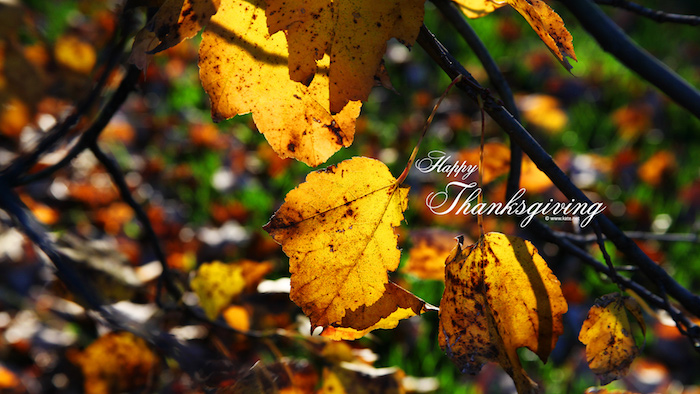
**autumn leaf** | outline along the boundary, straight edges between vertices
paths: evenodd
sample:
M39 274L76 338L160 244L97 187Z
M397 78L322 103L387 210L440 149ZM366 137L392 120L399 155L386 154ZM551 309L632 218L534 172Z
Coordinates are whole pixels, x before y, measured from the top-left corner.
M506 3L510 5L518 11L527 21L533 29L565 68L570 71L572 67L568 61L567 57L577 61L572 42L573 38L565 26L561 17L542 0L509 0L503 1L481 0L452 0L460 7L467 17L474 18L486 15Z
M310 319L313 327L321 326L332 332L334 338L354 339L373 329L395 327L399 319L421 313L425 303L411 294L389 282L387 272L395 270L399 265L400 252L397 248L397 236L392 229L400 224L407 205L408 188L400 186L384 164L374 159L357 157L308 175L305 182L287 194L284 203L264 227L281 246L290 259L291 285L290 297Z
M631 298L622 296L618 293L611 293L597 299L591 308L579 334L579 340L586 345L586 356L590 369L600 378L602 386L626 375L632 362L640 352L635 342L627 315L626 309L632 314L645 332L645 326L639 305Z
M330 56L324 56L317 62L318 68L312 82L308 86L289 79L287 40L284 31L269 35L263 1L259 0L248 1L237 0L223 2L203 35L199 53L200 78L205 91L209 94L212 105L212 116L216 121L251 112L256 125L278 155L297 159L311 166L322 164L336 151L351 144L354 137L355 122L362 103L353 101L337 111L331 111L329 105L329 74Z
M463 250L458 245L452 253L454 257L447 262L445 283L446 287L440 306L439 342L441 347L462 372L477 373L485 363L491 361L498 362L514 380L519 393L534 392L537 386L526 374L521 365L516 350L521 347L527 347L545 361L556 343L558 337L563 331L562 316L568 309L560 288L560 284L532 244L520 238L492 232L482 236L477 243Z
M555 97L543 94L530 94L516 97L517 105L521 112L524 119L529 123L544 130L551 135L557 134L563 130L568 121L568 116L564 110L562 110L559 100Z
M319 391L319 394L327 394L331 393L338 394L350 393L363 394L377 393L388 394L394 394L404 393L402 381L405 376L404 372L397 368L376 368L366 365L355 363L344 362L323 369L323 384Z
M267 0L268 5L266 11L270 35L286 29L289 46L289 75L294 80L308 85L315 76L318 67L316 62L327 54L331 57L329 67L330 113L340 112L349 101L366 100L372 87L389 39L394 38L408 45L414 43L423 20L424 0L386 0L382 1L362 0Z
M89 74L92 70L97 60L97 55L94 47L89 43L83 40L76 35L67 35L58 38L55 44L54 51L56 62L61 66L80 74Z
M446 258L454 247L456 234L452 232L438 229L429 229L412 232L410 237L413 245L409 251L409 260L403 270L421 279L425 279L444 280Z
M197 271L190 283L192 289L200 299L200 303L208 318L213 320L237 297L246 289L252 290L272 268L271 263L258 263L245 260L237 263L228 264L218 261L202 264Z
M150 54L159 52L174 46L178 44L185 39L193 38L208 22L212 15L216 13L221 0L166 0L156 13L145 30L153 32L160 43L154 47L147 49ZM139 33L133 46L140 49L144 47L139 39L151 42L149 35Z
M82 369L84 380L84 389L86 393L100 393L132 391L145 385L153 375L154 371L158 364L158 359L142 339L128 332L112 332L97 339L82 352L72 352L68 354L68 358Z

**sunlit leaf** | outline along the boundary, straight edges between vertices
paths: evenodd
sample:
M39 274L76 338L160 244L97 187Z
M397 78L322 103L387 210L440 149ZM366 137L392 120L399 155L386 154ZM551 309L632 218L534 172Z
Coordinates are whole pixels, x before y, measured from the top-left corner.
M409 260L403 270L421 279L425 279L444 280L446 258L453 249L455 244L455 233L437 229L430 229L426 230L416 231L411 233L411 241L413 245L409 251Z
M486 234L475 244L463 250L457 245L452 258L447 264L444 292L440 307L439 343L442 348L462 372L477 373L487 361L498 362L513 379L519 393L534 392L537 386L526 374L521 365L516 350L521 347L528 347L545 362L563 329L562 316L568 309L560 288L560 284L532 244L520 238L492 232Z
M590 368L600 379L603 385L626 375L632 362L640 352L636 344L631 329L626 310L628 308L638 322L645 328L639 306L632 299L622 296L618 293L611 293L597 299L595 303L590 309L579 335L579 340L586 345L586 357Z
M397 248L397 236L392 229L399 225L407 205L408 188L400 187L386 166L377 160L358 157L307 175L306 181L288 193L282 206L264 227L282 247L290 259L291 285L290 297L309 317L313 326L330 327L334 337L355 338L372 329L393 327L398 323L398 319L421 313L424 302L389 281L387 272L398 268L400 252Z

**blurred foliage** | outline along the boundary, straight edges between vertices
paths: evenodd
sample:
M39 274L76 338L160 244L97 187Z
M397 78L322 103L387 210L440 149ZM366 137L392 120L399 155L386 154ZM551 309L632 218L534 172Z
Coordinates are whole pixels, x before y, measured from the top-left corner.
M274 267L257 290L242 293L218 320L240 329L286 329L289 335L263 340L223 331L177 311L158 310L155 306L158 271L153 251L132 210L122 202L109 176L90 153L84 153L52 177L20 188L21 197L65 249L74 251L75 266L112 302L123 301L124 312L198 346L215 361L226 357L228 376L209 376L204 383L213 387L264 382L276 373L283 377L280 387L320 387L319 376L336 375L338 381L352 378L338 360L403 370L381 372L390 385L406 376L430 378L413 384L449 393L504 392L513 388L499 367L488 364L478 376L461 375L437 345L437 313L404 321L394 331L379 330L360 340L339 345L311 336L300 310L288 299L288 258L261 228L286 196L312 169L302 163L277 157L247 115L212 124L208 100L197 79L197 37L153 57L138 87L101 135L100 145L117 157L131 191L149 216L180 286L194 297L187 283L199 266L212 261L232 263L247 259ZM486 17L470 21L509 81L528 129L590 198L605 202L607 214L621 229L659 234L698 234L700 202L700 122L600 49L565 9L552 2L573 35L578 59L570 75L557 62L518 13L505 7ZM21 6L21 23L14 37L2 37L2 81L0 95L0 165L7 165L20 152L31 150L36 140L87 94L96 70L104 66L104 51L115 30L118 1L51 1L25 0ZM0 389L16 392L82 392L90 382L86 360L102 330L53 276L41 256L0 211ZM379 158L397 175L401 173L433 104L450 81L417 46L409 50L392 40L385 61L396 92L376 87L362 109L353 145L334 154L327 166L357 155ZM596 297L615 291L617 286L552 245L531 238L562 283L569 305L564 332L547 365L527 351L520 352L526 371L550 393L580 392L596 384L576 335ZM648 332L644 349L627 377L606 387L644 392L698 390L700 359L667 316L647 309ZM656 23L621 10L603 8L627 34L695 86L700 86L700 30L696 27ZM458 157L478 148L481 116L477 105L453 91L441 106L418 156L437 149ZM411 188L405 226L399 229L403 268L411 245L408 229L441 228L477 239L478 231L474 217L435 217L423 202L428 192L444 188L446 181L412 171L407 181ZM691 292L700 292L700 249L697 242L638 241L639 246ZM430 4L426 3L426 24L479 81L489 87L485 71L463 41ZM192 391L198 386L174 360L159 360L170 373L133 383L147 390ZM445 287L440 280L420 279L400 269L393 280L436 306ZM669 11L700 14L696 0L649 1L642 3ZM517 234L522 231L511 217L486 217L488 230ZM565 200L559 192L546 184L526 197L534 201ZM487 142L508 144L505 134L487 117L485 125ZM485 187L487 201L503 198L503 174ZM39 167L51 166L65 151L44 158ZM615 264L630 264L607 243ZM110 79L108 96L124 71L119 68ZM572 231L570 222L548 223L557 230ZM25 65L21 78L13 74L12 62ZM600 250L591 242L589 251L602 262ZM87 127L94 111L77 128Z

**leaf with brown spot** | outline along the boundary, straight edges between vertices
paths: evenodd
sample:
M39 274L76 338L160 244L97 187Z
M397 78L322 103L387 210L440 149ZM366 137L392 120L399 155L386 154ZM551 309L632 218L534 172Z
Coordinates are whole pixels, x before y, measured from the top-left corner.
M623 297L618 293L611 293L598 298L591 308L579 334L579 340L586 345L586 356L590 369L600 378L602 386L626 375L632 362L639 353L639 349L632 334L631 327L627 316L626 309L630 311L645 332L645 327L639 306L630 297Z
M567 57L577 61L572 42L573 38L565 26L561 17L542 0L506 0L505 2L488 0L454 0L460 7L467 17L474 18L483 16L493 11L497 8L507 3L517 10L527 21L533 29L565 68L570 71L572 67L568 61Z
M388 281L387 271L394 271L399 265L400 252L397 248L397 237L393 228L399 225L407 205L408 188L400 187L386 165L371 158L357 157L308 175L305 182L287 194L284 203L264 227L281 246L290 259L291 285L290 297L309 317L313 327L322 326L329 330L329 335L335 338L355 339L374 329L395 327L399 319L419 314L425 309L425 302Z
M409 251L409 259L403 270L421 279L444 280L446 259L456 244L456 233L440 229L427 229L412 232L410 236L413 245Z
M297 159L311 166L316 166L324 162L340 148L349 146L354 138L355 123L362 103L354 101L335 111L329 111L329 74L330 57L326 55L318 61L318 68L312 82L307 86L289 79L287 40L284 31L269 35L263 1L259 0L234 0L223 3L205 31L199 51L200 80L211 100L213 119L218 120L252 112L255 123L278 155Z
M152 48L148 48L148 54L156 53L174 46L185 40L193 37L208 23L210 19L217 11L221 0L166 0L158 10L144 30L150 31L154 33L156 38L160 41L158 45ZM147 39L146 36L139 33L134 44L135 51L139 42L138 38Z
M487 361L498 362L513 379L519 393L535 392L538 386L527 376L520 363L516 350L524 346L536 353L542 361L546 360L563 330L562 315L569 309L562 294L559 282L531 243L518 237L492 232L482 236L477 243L463 250L456 249L453 259L447 262L445 288L440 307L439 343L441 347L462 372L477 373Z
M336 113L343 109L349 101L366 100L374 83L374 78L386 49L387 41L393 37L408 45L413 43L418 34L423 18L425 0L379 0L268 0L266 11L270 34L285 30L289 44L289 75L293 80L306 84L317 77L317 62L326 54L330 56L329 73L330 112Z

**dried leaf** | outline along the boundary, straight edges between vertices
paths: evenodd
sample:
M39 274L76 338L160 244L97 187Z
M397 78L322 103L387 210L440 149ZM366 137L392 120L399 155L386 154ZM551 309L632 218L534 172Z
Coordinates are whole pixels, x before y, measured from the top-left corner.
M404 271L422 279L444 280L446 259L455 246L455 238L457 234L452 232L438 229L429 229L427 230L416 231L411 233L411 241L413 245L409 252L409 259L404 269Z
M69 360L81 367L84 377L84 389L86 393L99 393L131 391L144 386L153 375L153 370L158 366L158 357L151 351L143 340L128 332L118 332L104 335L95 341L82 352L69 353Z
M632 362L640 352L635 342L625 308L628 307L645 332L645 327L639 306L631 298L623 297L618 293L611 293L597 299L595 303L591 308L579 334L579 340L586 345L586 357L590 368L600 379L603 385L607 384L626 375Z
M389 394L396 393L394 394L405 393L401 382L405 375L402 370L395 368L376 368L366 365L355 363L342 362L342 364L324 368L323 373L323 384L318 394L332 393L337 394L349 393L362 394L378 393Z
M318 69L312 83L307 86L289 79L287 40L283 31L269 35L263 2L259 0L247 1L237 0L223 3L204 34L200 48L200 79L212 102L212 115L215 120L230 118L236 115L252 112L255 123L278 155L297 159L311 166L316 166L324 162L339 149L352 143L354 136L355 122L361 107L361 102L350 102L345 107L333 112L329 111L329 71L330 57L326 55L318 63Z
M325 53L329 55L330 111L337 114L349 101L366 100L374 83L374 78L386 49L386 42L393 37L409 45L415 41L423 20L424 0L386 0L382 1L362 0L268 0L266 11L270 34L286 29L289 45L289 74L291 79L308 85L317 73L317 61L323 58Z
M290 297L309 317L313 326L335 327L331 329L332 337L354 339L373 329L395 327L399 319L421 313L425 302L388 281L387 272L398 268L400 252L397 248L397 236L392 228L399 225L407 205L408 188L400 187L385 165L374 159L358 157L307 175L306 181L288 193L282 206L264 227L281 246L290 259L291 285Z
M149 48L147 53L151 54L159 52L174 46L186 39L194 37L209 21L212 16L216 13L221 0L166 0L153 17L146 29L156 34L155 35L160 42L155 48ZM133 46L136 48L138 39ZM139 33L137 39L142 35Z
M562 295L559 282L532 244L520 238L492 232L482 236L476 244L461 251L459 245L453 252L454 258L447 262L446 277L446 287L440 307L439 344L462 372L477 373L487 361L498 362L514 380L519 393L534 392L537 386L526 374L521 365L516 350L524 346L536 353L542 360L546 360L563 330L562 316L567 310L567 305Z
M467 17L472 18L482 17L507 3L517 10L527 21L533 29L565 68L570 71L572 67L569 63L567 57L577 60L572 43L573 38L564 25L563 21L559 15L555 12L542 0L508 0L504 1L482 0L454 0Z

